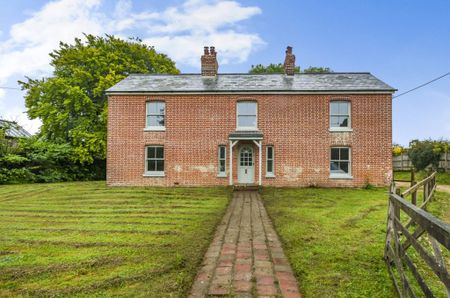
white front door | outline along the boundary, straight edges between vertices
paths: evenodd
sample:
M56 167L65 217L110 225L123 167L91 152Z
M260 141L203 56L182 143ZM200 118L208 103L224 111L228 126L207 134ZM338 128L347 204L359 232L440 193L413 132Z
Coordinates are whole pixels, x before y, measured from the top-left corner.
M242 146L239 151L238 172L238 183L245 184L250 184L254 183L254 159L253 148L250 146Z

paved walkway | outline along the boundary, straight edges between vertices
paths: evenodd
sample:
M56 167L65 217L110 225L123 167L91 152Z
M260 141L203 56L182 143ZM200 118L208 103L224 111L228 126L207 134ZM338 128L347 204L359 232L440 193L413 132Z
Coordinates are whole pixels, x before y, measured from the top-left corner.
M301 297L295 277L284 253L279 240L268 217L259 195L256 191L241 191L235 193L232 201L217 230L214 238L204 258L202 265L191 290L190 297L221 296L252 297Z

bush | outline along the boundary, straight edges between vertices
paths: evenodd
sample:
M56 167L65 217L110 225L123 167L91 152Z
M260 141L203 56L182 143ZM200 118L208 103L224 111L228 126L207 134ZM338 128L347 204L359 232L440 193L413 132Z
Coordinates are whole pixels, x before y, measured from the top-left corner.
M93 180L104 179L105 175L105 160L96 160L92 163L87 164L83 164L74 159L74 148L67 144L58 144L41 140L36 137L11 141L0 137L0 170L0 184L15 183L46 182L56 182L82 180Z
M424 140L424 141L415 140L410 142L410 148L408 152L408 155L412 163L417 171L424 170L430 165L431 165L433 169L437 169L439 165L440 157L442 152L441 147L441 141Z
M394 144L392 150L393 157L394 156L398 156L405 152L405 149L400 145L398 145Z

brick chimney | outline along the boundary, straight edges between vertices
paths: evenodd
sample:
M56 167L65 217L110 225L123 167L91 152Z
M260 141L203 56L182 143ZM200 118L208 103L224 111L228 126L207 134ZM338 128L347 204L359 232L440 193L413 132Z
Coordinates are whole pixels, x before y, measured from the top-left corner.
M295 55L292 54L292 47L290 46L288 46L286 50L286 55L284 63L284 70L286 75L294 75L295 71Z
M218 64L216 54L215 47L212 46L208 48L206 45L204 48L204 53L201 57L201 75L204 76L216 76L218 72Z

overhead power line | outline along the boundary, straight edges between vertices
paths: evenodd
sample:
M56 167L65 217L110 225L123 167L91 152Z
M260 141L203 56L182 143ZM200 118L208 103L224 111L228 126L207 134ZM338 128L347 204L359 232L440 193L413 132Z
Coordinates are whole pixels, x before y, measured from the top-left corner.
M447 73L442 75L418 86L400 94L392 97L395 98L396 98L411 92L423 87L436 81L443 78L448 75L450 75L450 72Z
M11 87L0 86L0 89L4 89L15 90L21 90L21 88Z

